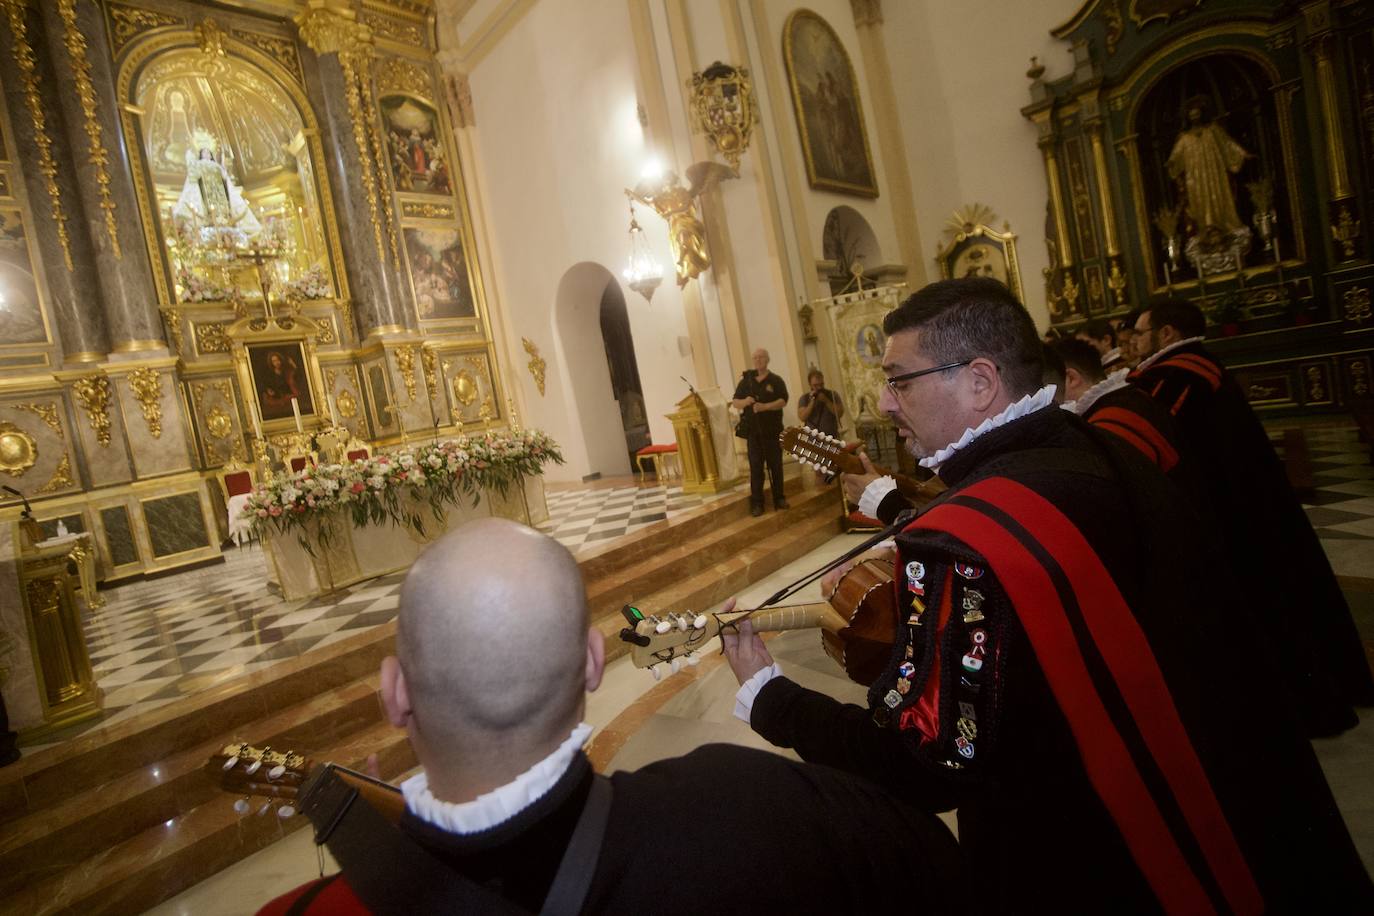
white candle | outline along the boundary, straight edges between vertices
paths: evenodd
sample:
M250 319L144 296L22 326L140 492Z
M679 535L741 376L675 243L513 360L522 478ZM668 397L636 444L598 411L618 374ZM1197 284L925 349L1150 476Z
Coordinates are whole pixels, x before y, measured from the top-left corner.
M299 408L298 399L293 397L291 401L295 422L296 430L298 434L303 433L303 427L301 415Z
M331 424L336 427L340 425L335 397L331 394L327 396L327 402L330 412Z
M250 401L248 405L255 435L259 440L263 439L263 435L258 411L255 404Z

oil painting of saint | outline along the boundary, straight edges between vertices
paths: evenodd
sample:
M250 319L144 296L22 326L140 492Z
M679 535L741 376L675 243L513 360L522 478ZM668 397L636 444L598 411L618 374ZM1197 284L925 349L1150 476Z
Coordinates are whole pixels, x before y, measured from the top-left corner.
M431 193L448 195L452 193L452 180L450 166L439 135L438 113L424 102L405 96L391 96L381 100L381 109L386 128L393 177L397 191Z
M861 107L858 86L850 59L836 34L824 20L810 10L798 10L789 17L784 30L784 49L796 116L811 187L877 198L878 189Z
M408 227L403 231L419 316L423 320L445 320L477 317L461 235L456 229L431 230Z
M280 343L268 343L249 346L248 351L251 372L261 418L265 422L293 417L292 399L296 399L302 417L314 414L315 409L307 372L303 346L300 342L287 341Z

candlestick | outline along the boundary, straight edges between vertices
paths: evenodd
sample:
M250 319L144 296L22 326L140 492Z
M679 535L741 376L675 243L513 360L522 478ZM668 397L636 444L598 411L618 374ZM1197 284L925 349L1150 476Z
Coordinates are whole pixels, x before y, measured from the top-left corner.
M263 437L262 429L260 419L256 405L250 401L248 405L255 436L260 441Z
M291 401L295 422L296 430L298 434L303 434L303 427L301 415L297 398L293 397Z
M1171 289L1172 284L1170 267L1167 259L1164 263L1164 270L1166 282L1166 289Z
M337 427L341 425L339 420L335 396L330 393L327 397L327 403L330 413L331 425Z

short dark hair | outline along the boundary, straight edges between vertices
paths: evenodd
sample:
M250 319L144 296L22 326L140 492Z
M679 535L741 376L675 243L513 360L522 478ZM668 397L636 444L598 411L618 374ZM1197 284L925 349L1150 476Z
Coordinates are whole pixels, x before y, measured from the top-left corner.
M1206 320L1201 310L1195 305L1187 300L1176 298L1161 298L1152 300L1147 311L1150 315L1150 327L1156 331L1166 326L1172 327L1184 338L1204 336L1206 331Z
M1107 320L1098 318L1090 320L1077 330L1077 334L1081 334L1095 340L1107 339L1111 348L1117 346L1116 335L1115 331Z
M818 377L824 380L824 374L821 369L813 367L808 372L806 377L808 385L812 379Z
M884 318L883 332L888 336L905 331L921 330L921 350L937 364L954 363L985 356L995 364L1014 398L1033 393L1042 388L1043 346L1029 313L1002 283L992 278L981 277L943 280L931 283L912 295Z
M1051 349L1067 368L1073 368L1090 381L1100 381L1106 377L1106 372L1101 363L1101 356L1093 346L1085 341L1077 339L1065 339L1050 345Z
M1042 375L1042 385L1055 385L1062 395L1066 378L1066 368L1063 360L1056 351L1056 346L1060 341L1042 344L1042 356L1044 364Z

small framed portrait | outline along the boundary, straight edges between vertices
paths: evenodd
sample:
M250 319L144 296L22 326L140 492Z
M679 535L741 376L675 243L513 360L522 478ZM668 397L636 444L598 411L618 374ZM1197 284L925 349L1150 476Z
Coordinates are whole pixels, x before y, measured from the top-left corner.
M977 277L994 279L1005 285L1019 301L1024 301L1016 249L1016 236L1005 222L1001 231L994 229L991 224L996 217L990 208L975 204L956 212L946 226L944 243L937 252L936 261L943 279Z
M315 415L316 409L310 374L303 340L249 343L246 348L253 389L262 421L267 424L275 420L293 419L292 398L296 400L302 417Z
M861 327L856 335L854 343L856 357L861 364L870 367L876 367L881 365L885 344L885 340L882 330L877 324L869 323Z

